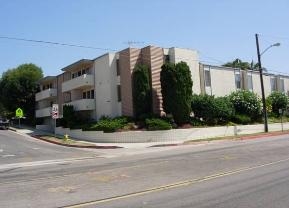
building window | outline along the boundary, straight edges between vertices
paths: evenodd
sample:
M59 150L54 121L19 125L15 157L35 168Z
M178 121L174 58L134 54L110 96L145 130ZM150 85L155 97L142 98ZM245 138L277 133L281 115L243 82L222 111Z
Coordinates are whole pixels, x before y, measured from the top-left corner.
M280 79L280 91L284 93L285 92L285 88L284 79Z
M165 55L164 58L165 63L169 63L170 61L170 56L169 55Z
M236 89L241 89L241 78L240 71L236 71L235 74L235 83Z
M253 91L253 85L252 74L250 73L251 74L247 74L247 80L248 86L248 90Z
M210 71L208 70L206 70L204 71L205 75L205 87L211 87L211 80Z
M272 77L270 78L271 88L271 92L276 91L277 91L277 78L276 77Z
M94 90L89 90L87 91L83 91L82 94L82 98L85 99L94 99L95 95L94 97Z
M94 90L89 91L91 92L91 99L94 99Z
M120 76L120 68L119 59L116 59L116 68L117 76Z
M117 94L118 102L122 101L121 100L121 86L119 85L117 85Z

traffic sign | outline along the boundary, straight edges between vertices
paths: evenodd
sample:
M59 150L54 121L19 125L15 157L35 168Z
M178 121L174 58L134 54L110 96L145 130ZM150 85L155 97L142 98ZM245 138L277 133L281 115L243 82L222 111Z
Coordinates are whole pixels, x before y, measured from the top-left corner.
M58 111L59 107L58 104L53 104L52 107L52 118L55 119L59 118L59 109Z
M23 110L21 108L17 108L16 111L16 117L18 118L22 118L23 116Z

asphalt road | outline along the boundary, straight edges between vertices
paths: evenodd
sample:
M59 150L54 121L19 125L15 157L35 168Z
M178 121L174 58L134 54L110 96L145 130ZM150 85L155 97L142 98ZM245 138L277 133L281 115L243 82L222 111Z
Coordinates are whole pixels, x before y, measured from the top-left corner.
M117 157L102 157L102 154L96 151L87 151L55 146L39 143L36 148L45 148L41 152L45 153L42 159L49 160L50 156L56 161L60 158L62 162L43 163L37 164L36 160L30 165L11 161L0 164L0 207L128 207L248 207L289 207L289 135L270 138L241 141L226 141L184 146L163 148L155 148L145 154L128 154ZM28 155L29 144L35 146L35 140L16 136L25 147L25 151ZM11 155L23 149L18 143L16 152L11 145ZM79 159L70 160L62 159L69 155ZM2 146L3 134L7 134L0 131L0 140ZM16 160L22 159L20 154ZM37 158L36 152L33 158ZM113 151L109 152L114 155Z
M84 151L78 149L74 149L66 148L52 144L43 142L28 136L25 137L16 133L16 132L4 130L0 130L0 164L3 165L3 164L18 163L41 161L61 159L67 159L80 158L93 157L98 155L95 151L95 153Z

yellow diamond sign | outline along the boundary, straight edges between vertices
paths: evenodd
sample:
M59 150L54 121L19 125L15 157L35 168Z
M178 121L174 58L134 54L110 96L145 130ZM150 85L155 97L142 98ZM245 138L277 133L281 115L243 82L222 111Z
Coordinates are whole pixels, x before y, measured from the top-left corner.
M23 117L23 110L21 108L17 108L16 113L16 117L21 118Z

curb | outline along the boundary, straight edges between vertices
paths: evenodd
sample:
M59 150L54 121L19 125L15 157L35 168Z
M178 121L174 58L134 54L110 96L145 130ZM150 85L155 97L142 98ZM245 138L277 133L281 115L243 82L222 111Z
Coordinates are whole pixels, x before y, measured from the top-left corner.
M177 146L185 145L182 143L178 143L180 144L161 144L149 146L148 148L159 147L164 147Z
M262 139L267 138L272 136L276 136L289 134L288 130L287 132L272 132L266 133L259 135L252 135L244 136L240 137L240 140L244 140L255 139L259 139L257 138Z
M68 147L80 148L84 148L101 149L117 149L122 148L124 147L116 146L106 146L90 145L84 146L80 145L66 144L61 143L56 141L52 141L47 139L40 138L39 136L32 136L32 137L37 139L43 141L54 144Z

